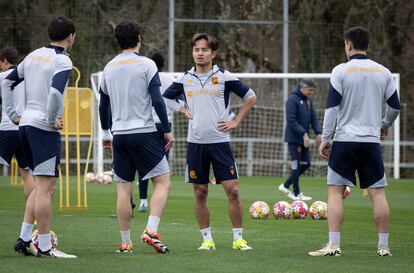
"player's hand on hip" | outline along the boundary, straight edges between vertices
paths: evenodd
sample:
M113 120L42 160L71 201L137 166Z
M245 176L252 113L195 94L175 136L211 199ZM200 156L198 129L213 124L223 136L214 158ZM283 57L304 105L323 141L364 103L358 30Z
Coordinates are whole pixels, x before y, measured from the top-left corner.
M167 143L164 148L167 151L169 151L172 147L175 140L174 141L174 137L172 133L173 132L168 132L170 133L166 133L165 132L164 137L167 142Z
M218 124L218 129L221 131L226 132L237 127L238 125L238 124L235 120L232 120L228 121L219 121Z
M61 117L57 117L56 121L55 122L54 127L57 129L62 130L64 125L63 122L63 118Z
M192 116L188 109L186 107L182 107L179 109L179 113L183 115L186 118L190 120L191 118L192 120Z
M303 146L306 148L310 147L309 146L309 137L307 133L306 132L303 136L303 140L304 142Z
M321 143L319 147L319 154L322 158L327 159L328 159L328 158L330 154L331 144L328 142L324 143Z
M16 116L16 117L12 119L12 123L16 125L19 125L21 117L20 116Z
M380 135L380 140L383 140L387 137L388 133L388 128L381 128Z

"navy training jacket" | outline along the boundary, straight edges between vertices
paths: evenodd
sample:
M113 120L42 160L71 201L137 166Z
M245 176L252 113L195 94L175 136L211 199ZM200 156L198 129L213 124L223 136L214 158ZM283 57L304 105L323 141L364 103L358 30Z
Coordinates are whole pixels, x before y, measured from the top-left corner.
M299 86L295 86L291 94L286 102L286 119L285 142L295 144L299 144L303 145L303 136L305 133L309 133L309 125L312 125L315 134L321 134L321 128L316 114L314 110L310 99L306 96L301 93Z

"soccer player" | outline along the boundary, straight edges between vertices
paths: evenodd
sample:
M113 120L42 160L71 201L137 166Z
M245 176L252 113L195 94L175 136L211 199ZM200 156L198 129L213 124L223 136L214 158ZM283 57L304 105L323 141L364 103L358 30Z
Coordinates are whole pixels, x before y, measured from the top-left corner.
M313 94L317 87L314 81L310 79L303 79L293 90L286 103L286 121L285 140L288 144L289 151L291 158L291 175L285 183L279 185L278 190L286 194L291 200L302 200L304 201L313 199L309 196L305 196L300 190L299 185L299 178L310 166L309 135L309 125L311 125L316 135L316 142L319 146L321 137L321 130L318 118L312 104L310 97ZM288 188L293 184L293 192Z
M213 59L217 56L218 44L217 39L208 33L194 34L191 42L192 48L192 55L196 66L186 72L183 76L165 91L164 96L169 99L175 99L184 94L190 116L188 134L186 180L193 184L195 200L195 214L204 240L198 250L214 250L215 246L212 236L210 221L210 214L207 203L210 164L212 164L216 182L222 185L228 199L228 210L233 228L233 249L248 250L252 249L242 237L242 204L239 193L239 178L236 163L230 145L230 130L236 128L247 114L256 101L255 93L229 72L213 64ZM229 117L230 99L231 91L243 99L243 105L236 117L231 121Z
M104 148L113 148L113 161L114 179L118 182L117 189L117 215L122 241L118 247L117 252L131 252L133 248L130 236L130 226L132 211L130 202L136 170L143 179L153 179L154 189L150 203L150 213L147 226L141 237L142 241L150 245L159 253L165 253L169 251L166 245L161 242L158 232L159 222L167 202L170 186L170 172L164 149L168 151L172 147L174 140L168 121L165 105L160 92L160 81L156 65L153 61L139 54L141 43L141 37L137 24L130 22L125 22L118 25L115 30L115 35L122 52L115 57L105 66L100 87L100 104L99 108L101 124L104 133L103 142ZM162 124L166 146L161 146L151 110L153 106ZM112 115L112 125L109 129L109 109Z
M25 245L30 246L33 224L34 220L33 215L34 211L33 200L34 195L30 195L34 188L34 183L32 174L30 172L27 160L19 140L18 126L11 121L4 110L6 105L2 105L2 114L0 126L0 163L5 165L10 166L13 154L16 157L24 183L24 194L26 201L26 205L24 217L19 238L19 242L18 246L15 250L20 253L25 255L29 255L28 249ZM0 82L15 69L18 62L18 54L17 50L11 47L6 47L0 50L0 70L3 71L0 75ZM24 87L24 81L14 86L14 106L19 116L21 115L24 109L25 100ZM28 201L29 196L32 196L30 201ZM29 242L26 244L23 242Z
M13 123L8 117L4 110L6 106L2 105L2 111L0 127L0 164L10 166L13 155L16 157L24 183L24 194L26 201L34 188L34 183L33 178L28 167L28 163L19 141L18 130L18 126ZM0 74L0 83L7 75L13 71L17 64L19 55L16 49L10 47L6 47L0 50ZM14 105L18 114L21 115L24 109L25 100L24 93L24 81L14 87L15 98ZM32 227L30 223L25 223L30 225L30 232ZM30 238L26 238L25 239L30 240Z
M400 110L400 104L393 78L389 70L380 64L368 58L367 53L369 41L369 33L364 27L352 27L344 32L345 50L349 62L335 66L332 72L323 126L322 142L319 148L320 155L324 158L329 158L327 179L328 185L328 211L329 243L323 248L308 254L312 256L341 256L340 235L344 212L342 194L345 185L355 187L356 183L355 171L358 172L360 187L368 190L373 209L373 217L379 236L377 252L377 256L392 256L388 247L389 225L389 209L384 189L387 185L380 145L380 140L387 136L389 128L397 117ZM381 120L383 102L386 101L387 107L385 117ZM329 141L334 134L332 147Z
M162 71L164 67L164 59L160 52L156 52L150 57L155 63L157 67L161 85L160 88L161 96L165 91L174 81L174 77ZM185 108L185 103L181 100L179 101L164 99L166 106L167 113L169 125L171 126L173 115L172 111L177 111L185 115L187 112ZM138 185L139 191L140 202L139 209L140 212L145 212L148 207L147 194L148 196L148 180L142 180L140 176ZM155 123L159 137L160 142L162 146L165 146L167 143L164 137L164 130L161 122L154 108L152 108L152 113L153 119ZM169 156L169 151L167 151L166 155L167 161Z
M50 235L52 214L52 197L55 187L56 177L58 177L58 168L60 161L61 137L59 132L63 127L62 113L63 107L63 94L66 87L69 75L72 69L72 63L67 53L74 43L75 35L75 26L71 20L65 17L57 17L51 21L48 27L48 35L50 39L50 44L32 52L3 80L2 85L5 108L6 113L14 124L19 124L19 134L23 150L27 157L30 169L33 174L35 182L35 189L28 198L28 203L34 202L26 205L26 214L28 207L34 206L34 215L30 215L32 220L36 219L38 224L39 240L39 249L35 255L42 257L74 258L77 256L69 255L52 248ZM24 79L25 92L25 110L20 117L14 105L14 86ZM16 242L15 250L22 253L26 253L30 242L25 240L29 237L29 229L25 229L26 234Z

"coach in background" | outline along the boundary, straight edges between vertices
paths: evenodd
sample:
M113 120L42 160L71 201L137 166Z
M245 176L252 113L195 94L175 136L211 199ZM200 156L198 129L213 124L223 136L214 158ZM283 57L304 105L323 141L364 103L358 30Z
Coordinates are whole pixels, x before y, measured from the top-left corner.
M311 102L310 97L316 89L316 85L314 81L310 79L303 79L293 90L286 103L286 119L285 140L288 144L288 147L291 158L291 175L284 184L280 184L278 188L280 192L287 194L288 197L293 200L311 200L312 198L303 194L300 190L299 183L299 178L310 166L309 139L309 125L311 125L316 135L316 144L319 145L321 141L321 129L318 119ZM289 189L292 184L293 186L293 192Z

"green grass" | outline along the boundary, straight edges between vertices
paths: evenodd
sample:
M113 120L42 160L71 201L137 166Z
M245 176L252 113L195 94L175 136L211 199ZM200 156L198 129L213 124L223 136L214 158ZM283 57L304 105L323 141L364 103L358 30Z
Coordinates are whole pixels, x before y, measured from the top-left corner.
M170 199L159 230L171 251L168 255L157 255L147 246L139 243L138 237L146 225L147 214L136 212L133 220L132 231L135 248L133 254L123 255L115 254L114 250L120 238L116 219L109 217L115 212L116 185L89 185L89 211L69 211L59 212L58 207L58 193L54 198L54 207L53 230L57 233L61 250L78 255L78 259L68 260L46 259L19 256L13 252L13 245L19 234L23 214L24 200L21 187L10 187L8 178L0 178L0 272L87 272L189 272L308 272L413 272L414 238L414 181L391 181L387 191L391 212L390 247L394 256L381 258L376 256L377 233L372 220L369 198L362 197L360 190L354 190L349 199L345 200L345 221L341 237L343 257L324 257L318 258L306 256L308 251L321 247L327 240L327 221L299 220L277 221L272 217L264 221L251 220L247 212L249 204L257 200L264 200L271 206L278 201L285 199L275 188L283 180L279 178L253 177L241 179L241 195L244 202L244 236L253 247L253 251L243 253L231 249L232 240L231 225L227 215L227 202L222 188L218 186L210 186L209 202L213 235L217 247L216 251L207 253L197 251L201 239L193 210L193 195L191 186L183 183L181 177L174 177ZM323 179L301 179L302 190L316 200L326 200L326 186Z

